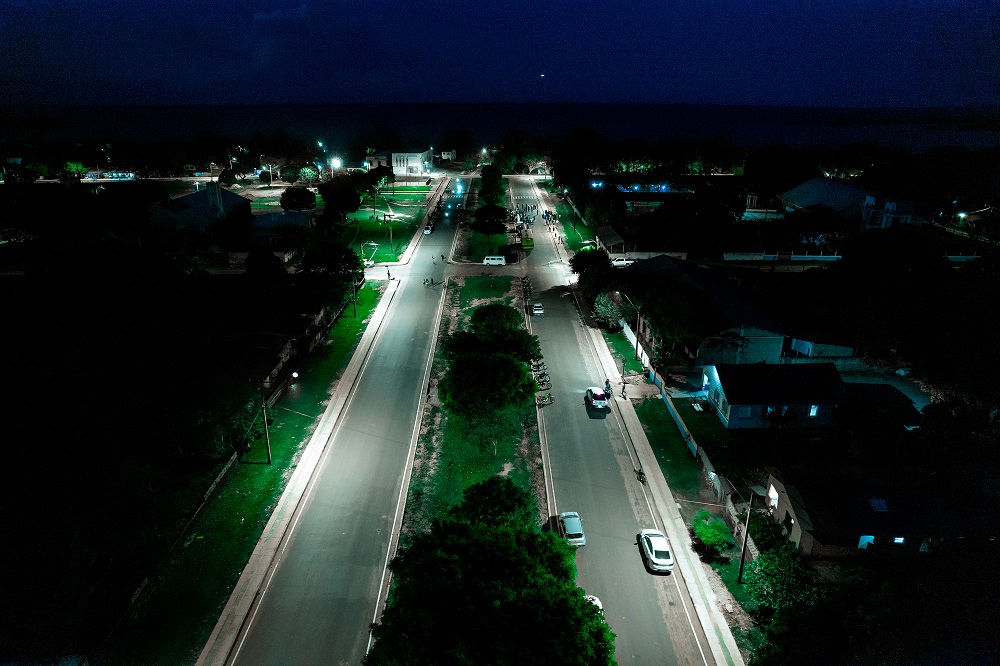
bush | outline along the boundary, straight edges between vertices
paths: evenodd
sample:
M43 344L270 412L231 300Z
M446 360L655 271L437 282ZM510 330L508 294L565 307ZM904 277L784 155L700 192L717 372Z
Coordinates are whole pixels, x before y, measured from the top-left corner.
M695 537L705 546L717 553L733 547L731 532L727 524L718 518L713 518L708 510L702 508L694 518L693 524Z

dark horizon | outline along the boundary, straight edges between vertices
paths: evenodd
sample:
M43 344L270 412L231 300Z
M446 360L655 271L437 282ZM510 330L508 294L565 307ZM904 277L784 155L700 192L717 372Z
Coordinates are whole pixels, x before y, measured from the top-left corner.
M200 132L245 139L251 135L280 130L306 141L323 140L332 150L341 148L354 137L374 133L395 134L406 143L433 145L449 132L466 132L477 142L496 144L510 131L522 132L538 138L557 138L576 128L587 128L609 140L724 140L744 146L781 143L797 146L852 143L872 143L920 150L945 145L984 149L1000 145L1000 108L912 108L785 107L777 106L557 102L541 104L509 103L410 104L394 103L237 105L213 104L160 105L148 104L114 105L0 105L0 140L11 144L51 141L191 140Z

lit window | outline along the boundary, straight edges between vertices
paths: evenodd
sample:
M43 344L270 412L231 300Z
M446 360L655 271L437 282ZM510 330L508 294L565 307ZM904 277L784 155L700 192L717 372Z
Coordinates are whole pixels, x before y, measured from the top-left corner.
M818 405L811 405L809 411L809 416L812 417L816 417L818 413Z
M904 544L905 539L903 538L905 537L894 537L893 542L895 544Z
M863 550L869 547L874 545L874 536L866 535L859 538L858 548Z

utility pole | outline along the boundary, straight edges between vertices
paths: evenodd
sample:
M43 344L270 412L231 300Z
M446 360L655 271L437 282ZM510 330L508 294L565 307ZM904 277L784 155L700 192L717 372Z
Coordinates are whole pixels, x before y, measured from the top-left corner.
M745 526L745 531L737 580L738 584L742 584L742 579L744 568L746 551L749 537L749 523L752 507L753 500L756 495L764 496L764 487L757 486L753 486L748 504L746 525Z

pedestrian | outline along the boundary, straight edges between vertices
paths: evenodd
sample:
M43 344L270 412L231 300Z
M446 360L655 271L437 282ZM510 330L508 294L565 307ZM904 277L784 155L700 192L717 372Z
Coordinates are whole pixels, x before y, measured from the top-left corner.
M390 270L387 266L387 279L390 280L391 280L391 277Z
M446 261L445 260L445 255L442 254L441 257L442 262Z

